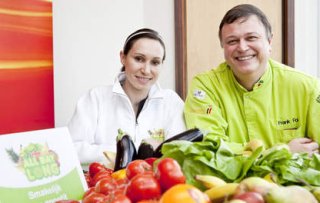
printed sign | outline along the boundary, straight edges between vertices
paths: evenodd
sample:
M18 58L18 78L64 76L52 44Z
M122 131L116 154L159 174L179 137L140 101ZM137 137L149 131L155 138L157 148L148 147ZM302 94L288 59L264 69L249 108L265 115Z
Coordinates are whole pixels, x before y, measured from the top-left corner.
M80 200L83 194L87 189L87 185L78 159L71 140L68 129L64 128L59 128L26 132L10 134L0 136L0 151L1 163L0 172L1 176L0 181L0 203L11 203L15 202L24 203L53 203L58 200L71 199Z

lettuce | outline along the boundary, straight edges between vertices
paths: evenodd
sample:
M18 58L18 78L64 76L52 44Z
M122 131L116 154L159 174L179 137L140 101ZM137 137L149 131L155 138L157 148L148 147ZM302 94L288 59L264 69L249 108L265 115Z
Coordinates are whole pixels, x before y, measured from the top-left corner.
M261 147L253 151L251 155L243 155L244 145L237 143L229 142L219 138L210 137L201 142L194 142L177 140L164 144L161 150L164 157L170 157L176 159L180 165L187 179L187 183L192 184L203 190L201 183L197 182L194 177L198 174L209 175L213 175L221 178L228 182L239 182L243 179L250 176L257 176L262 177L270 173L276 174L280 185L299 184L308 184L316 186L320 186L320 154L314 154L311 158L305 153L297 154L291 154L287 145L278 145L265 150Z

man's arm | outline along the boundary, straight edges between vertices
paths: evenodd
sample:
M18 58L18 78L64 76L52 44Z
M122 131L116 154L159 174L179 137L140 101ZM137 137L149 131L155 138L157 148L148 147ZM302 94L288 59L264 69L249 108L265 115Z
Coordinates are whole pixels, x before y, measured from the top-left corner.
M186 125L188 129L196 127L203 131L203 133L207 135L220 136L224 138L224 139L228 139L226 135L226 130L228 125L224 118L223 118L221 110L216 99L213 91L213 87L210 87L210 83L208 77L195 77L192 81L189 90L185 103L184 112L185 119Z
M307 128L306 137L304 138L296 138L292 140L288 143L289 147L292 152L306 152L310 154L315 153L319 153L320 133L319 123L320 121L320 84L318 80L315 80L315 85L311 85L315 88L312 91L311 98L309 104L306 104L309 106L307 116Z

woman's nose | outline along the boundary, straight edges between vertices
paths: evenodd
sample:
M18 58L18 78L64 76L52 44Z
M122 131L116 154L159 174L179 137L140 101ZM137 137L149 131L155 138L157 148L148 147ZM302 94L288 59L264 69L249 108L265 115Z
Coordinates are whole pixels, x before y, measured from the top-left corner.
M151 65L149 63L145 63L143 67L142 68L142 72L145 73L150 73L151 71Z

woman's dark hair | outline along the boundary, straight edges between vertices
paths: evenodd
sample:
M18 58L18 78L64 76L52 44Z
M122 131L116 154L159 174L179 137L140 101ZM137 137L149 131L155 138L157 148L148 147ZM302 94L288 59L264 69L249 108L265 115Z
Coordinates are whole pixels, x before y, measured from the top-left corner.
M130 50L135 42L139 39L143 38L147 38L152 39L159 41L162 46L164 50L164 55L162 61L164 61L166 56L165 45L162 39L162 38L157 31L147 28L143 28L134 32L128 36L124 44L123 50L123 54L126 55L127 55ZM122 71L124 71L125 67L123 66L121 70Z
M220 42L222 39L221 32L224 25L233 23L235 21L240 18L245 18L245 19L253 15L257 16L257 17L261 22L265 28L267 38L270 40L272 36L272 31L271 26L267 18L263 12L258 8L250 4L241 4L234 7L227 12L223 18L219 26L219 36Z

